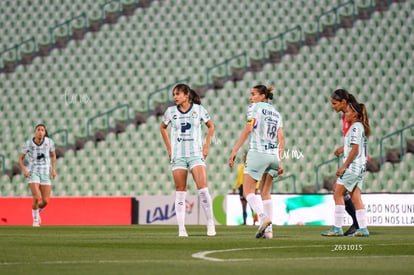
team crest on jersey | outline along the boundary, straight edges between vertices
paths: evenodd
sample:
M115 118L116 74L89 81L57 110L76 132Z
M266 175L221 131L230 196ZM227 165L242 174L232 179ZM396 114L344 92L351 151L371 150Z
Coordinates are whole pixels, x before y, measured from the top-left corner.
M192 116L195 120L198 116L197 111L196 113L195 110L192 114Z

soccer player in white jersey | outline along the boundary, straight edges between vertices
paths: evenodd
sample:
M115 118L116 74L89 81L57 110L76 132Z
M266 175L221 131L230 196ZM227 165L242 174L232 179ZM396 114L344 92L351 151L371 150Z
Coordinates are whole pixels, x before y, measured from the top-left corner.
M26 141L23 146L21 153L19 156L19 164L25 176L28 180L29 185L33 198L32 207L33 227L37 227L40 226L41 220L39 212L47 205L51 194L51 179L56 178L56 156L54 142L48 137L46 127L42 124L38 124L35 128L34 137ZM24 160L27 155L28 159L28 166L26 167Z
M171 106L165 111L163 120L160 127L160 131L168 153L171 163L171 167L176 189L175 208L179 232L179 237L188 237L185 225L187 178L188 171L190 171L197 187L202 207L206 215L207 221L207 236L216 236L214 217L213 218L212 201L208 188L205 159L207 158L209 148L214 132L214 125L209 114L201 104L200 97L187 84L177 84L173 90L173 96L176 106ZM208 128L204 146L202 142L202 136L201 126L203 122ZM171 138L168 134L168 125L171 125Z
M273 88L262 85L258 85L251 88L250 97L251 104L248 108L246 125L233 149L229 158L229 167L234 168L234 161L238 151L247 139L250 138L243 182L244 190L244 196L253 210L258 214L260 221L260 225L256 233L256 238L260 238L264 236L267 228L271 229L272 221L273 206L270 194L271 186L273 177L283 174L282 158L284 145L282 117L268 101L273 99ZM255 194L255 188L257 180L261 180L261 191L262 201Z
M343 89L336 89L331 96L331 108L337 112L342 112L342 128L343 136L347 136L346 135L350 127L350 123L346 121L345 117L345 113L349 102L356 101L355 97L347 91ZM352 225L345 231L344 235L348 236L353 234L359 227L356 216L355 207L349 194L347 193L344 197L345 205L345 209L347 213L351 216L352 220ZM343 154L343 146L342 146L335 149L334 154L338 157Z
M369 237L369 232L367 228L366 213L361 197L361 191L363 184L363 178L366 170L367 148L367 138L370 134L370 128L367 113L364 104L360 104L354 100L348 104L345 114L345 118L351 125L344 139L344 161L341 167L337 170L336 175L338 177L334 192L335 207L334 216L334 224L330 230L321 233L322 236L344 236L342 226L345 214L344 195L349 191L356 210L356 217L360 228L352 235L358 237Z

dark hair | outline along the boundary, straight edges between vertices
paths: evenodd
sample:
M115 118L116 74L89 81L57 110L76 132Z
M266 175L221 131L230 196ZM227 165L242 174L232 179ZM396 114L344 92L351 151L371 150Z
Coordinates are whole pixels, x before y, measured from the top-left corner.
M175 90L183 92L185 95L189 95L189 99L190 103L199 104L201 104L201 100L199 95L192 89L188 86L188 85L180 83L182 84L177 84L173 89L173 94Z
M253 87L253 88L258 90L259 94L264 94L266 98L272 100L273 98L273 87L267 87L263 85L257 85Z
M35 132L38 127L43 127L45 130L45 137L48 137L48 134L46 126L44 124L40 123L41 124L37 124L35 127Z
M368 137L370 136L370 128L367 111L365 105L361 103L362 104L358 103L355 99L355 101L349 103L349 105L353 111L354 111L359 114L358 115L359 120L360 120L364 127L364 131L367 138Z
M338 101L347 100L345 101L349 104L353 102L357 102L356 98L350 93L346 90L342 89L337 89L332 93L331 98L336 100Z
M349 97L350 93L346 90L342 89L337 89L332 93L331 98L336 100L338 101L347 100L345 101L349 102Z

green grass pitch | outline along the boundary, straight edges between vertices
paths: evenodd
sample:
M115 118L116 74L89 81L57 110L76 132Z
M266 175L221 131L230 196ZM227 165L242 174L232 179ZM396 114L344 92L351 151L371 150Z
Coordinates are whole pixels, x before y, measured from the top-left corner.
M206 226L187 226L189 238L178 238L176 226L134 225L130 226L46 226L37 228L18 226L0 226L0 274L89 274L181 274L185 275L218 274L331 274L414 274L414 227L370 227L371 236L367 238L341 237L321 237L320 233L329 228L317 226L274 226L274 239L258 239L254 237L257 227L249 226L217 226L217 237L206 237Z

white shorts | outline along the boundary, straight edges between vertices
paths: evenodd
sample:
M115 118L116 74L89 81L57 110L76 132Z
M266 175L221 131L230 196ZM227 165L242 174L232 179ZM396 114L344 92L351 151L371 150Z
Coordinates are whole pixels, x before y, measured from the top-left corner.
M194 157L190 157L174 158L171 162L171 170L181 169L190 170L194 167L199 165L206 166L205 163L205 161L203 157L196 156Z
M264 173L269 173L272 177L276 177L278 175L278 171L280 163L278 155L269 154L256 152L257 151L249 151L247 155L245 169L244 173L249 174L253 179L257 180L261 180Z
M28 179L28 183L37 183L41 185L51 185L51 178L49 173L42 174L35 172L30 172L30 176Z
M356 186L357 187L362 191L363 183L363 178L364 174L357 175L349 172L348 169L347 169L341 177L338 177L337 182L339 184L343 185L346 189L347 191L352 192Z

